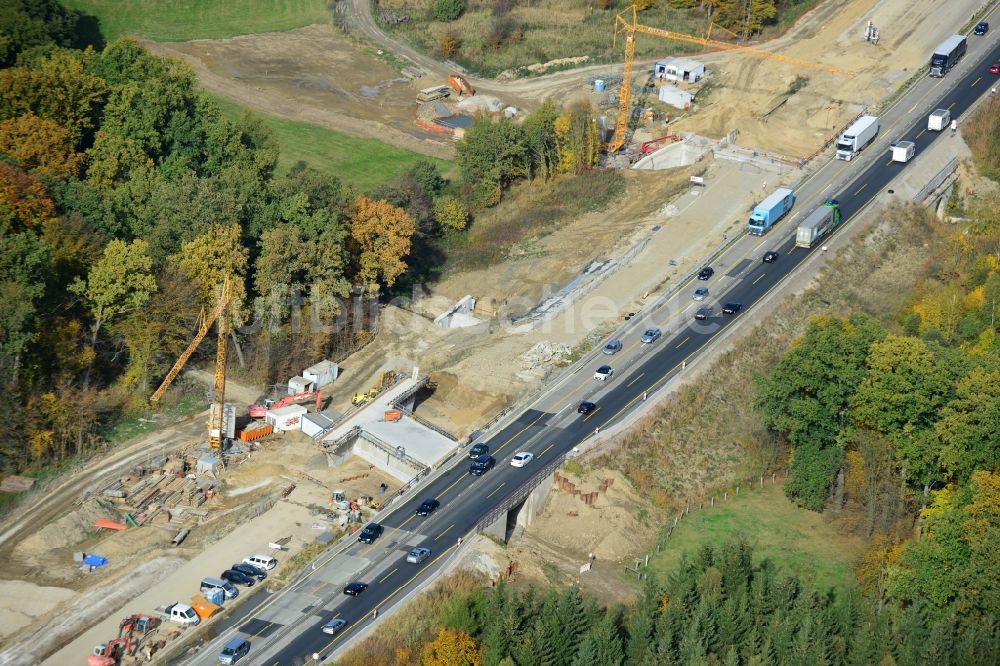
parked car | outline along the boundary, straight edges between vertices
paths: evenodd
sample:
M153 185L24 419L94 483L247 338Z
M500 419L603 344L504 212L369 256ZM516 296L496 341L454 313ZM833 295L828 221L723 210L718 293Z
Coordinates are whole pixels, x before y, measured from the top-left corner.
M347 621L341 618L333 618L322 626L322 631L323 633L332 635L337 633L347 625Z
M519 452L512 457L511 462L511 467L523 467L532 461L534 457L532 453L528 452Z
M218 660L221 664L231 665L236 663L248 654L250 647L250 642L243 638L234 638L225 645L219 655Z
M986 35L989 30L989 23L986 21L981 21L975 26L974 31L975 36L982 36Z
M481 476L494 467L496 459L489 455L482 455L475 460L470 467L470 474L477 476Z
M594 378L595 380L604 381L611 378L614 372L611 366L607 365L602 365L595 371Z
M722 311L725 314L730 314L730 315L738 313L742 308L742 304L740 303L731 302L724 305L723 304Z
M654 342L660 338L662 334L661 330L657 328L650 328L644 333L640 339L641 343L650 343Z
M252 576L237 570L229 569L220 574L221 579L230 583L235 584L243 585L251 588L256 582L256 578Z
M603 349L604 354L612 355L617 353L622 347L622 342L618 339L613 339L607 343Z
M420 516L427 516L434 512L440 505L440 501L430 498L423 501L419 507L415 510L415 515Z
M581 414L587 414L595 410L597 406L594 402L584 401L580 403L577 411Z
M488 454L490 449L487 444L480 443L475 445L471 447L469 455L470 459L474 459L482 455Z
M710 291L706 288L702 287L695 290L692 296L694 301L701 301L708 297Z
M431 550L424 547L416 547L409 551L406 558L406 563L419 564L426 560L431 554Z
M778 259L779 255L776 251L767 251L763 256L763 263L774 263Z
M714 269L706 266L700 270L697 276L698 280L709 280L714 274Z
M703 307L698 309L694 315L694 319L699 320L707 320L711 316L713 309L710 307Z
M368 585L362 582L351 582L345 586L343 591L345 595L357 597L367 589Z
M277 560L272 557L265 555L255 554L243 558L243 562L268 571L274 569L277 564Z
M244 563L240 563L238 564L233 564L230 568L231 570L240 572L246 575L250 576L259 580L263 580L267 578L267 572L258 567Z
M359 542L370 544L374 543L375 540L383 534L384 530L383 526L374 522L369 524L364 528L362 529L359 535Z

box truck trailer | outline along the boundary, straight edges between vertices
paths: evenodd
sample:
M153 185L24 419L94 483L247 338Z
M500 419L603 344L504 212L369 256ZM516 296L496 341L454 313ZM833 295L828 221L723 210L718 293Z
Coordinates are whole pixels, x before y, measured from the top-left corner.
M796 234L796 247L811 248L815 242L830 232L840 223L841 215L839 204L835 199L829 199L811 213L798 227Z
M779 188L755 207L750 216L748 224L748 231L750 235L763 235L779 220L793 208L795 200L795 196L793 190L786 188Z
M944 77L951 68L955 66L962 56L966 53L967 47L966 37L962 35L953 35L940 44L931 55L929 76L939 78Z
M849 161L859 152L874 140L880 128L878 117L866 115L858 119L842 134L837 143L836 159Z
M930 131L941 131L948 127L951 119L950 112L948 109L937 109L930 114L928 118L928 125L927 129Z

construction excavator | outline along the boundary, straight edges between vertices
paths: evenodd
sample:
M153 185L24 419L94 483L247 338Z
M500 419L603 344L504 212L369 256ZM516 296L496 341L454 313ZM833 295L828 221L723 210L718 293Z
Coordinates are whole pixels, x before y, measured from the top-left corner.
M248 415L254 419L264 418L267 411L306 401L315 399L316 411L320 411L323 399L321 391L315 390L286 396L278 400L270 399L266 399L258 404L250 405L248 409Z
M459 95L472 96L476 94L476 90L469 82L469 81L459 74L452 74L447 79L448 83Z
M123 656L131 653L132 643L130 635L114 639L104 644L96 646L92 654L88 655L87 666L118 666L121 662Z

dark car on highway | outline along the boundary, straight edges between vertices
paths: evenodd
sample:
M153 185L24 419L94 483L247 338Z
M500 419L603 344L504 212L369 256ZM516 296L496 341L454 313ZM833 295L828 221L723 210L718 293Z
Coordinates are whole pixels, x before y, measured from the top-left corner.
M591 412L596 408L596 404L592 402L584 401L580 403L577 411L581 414L587 414Z
M244 563L240 563L238 564L233 564L230 568L230 570L239 572L252 577L258 580L263 580L267 577L267 573L262 569L255 566Z
M730 315L738 313L742 308L742 304L740 303L731 302L723 305L722 310L723 314L730 314Z
M711 316L712 312L712 307L703 307L698 309L694 315L694 319L699 320L707 320Z
M974 31L975 36L982 36L986 35L989 30L989 23L985 21L981 21L975 26Z
M706 266L707 267L702 268L696 277L700 280L707 280L711 278L714 274L714 269Z
M358 540L363 543L372 544L383 533L384 529L380 524L374 522L369 524L360 532Z
M489 445L481 443L475 445L470 449L469 456L472 460L478 457L489 453Z
M352 582L345 586L343 591L345 595L354 596L358 596L366 590L368 586L367 584L360 582Z
M427 516L435 511L440 505L438 500L431 498L423 501L419 507L415 510L415 515L420 516Z
M495 459L489 455L481 455L471 464L469 473L475 476L481 476L494 467L495 463Z
M254 577L239 571L230 569L225 571L220 574L220 578L230 583L244 585L248 587L252 587L256 581Z
M763 256L763 263L774 263L778 259L779 255L776 251L767 251Z

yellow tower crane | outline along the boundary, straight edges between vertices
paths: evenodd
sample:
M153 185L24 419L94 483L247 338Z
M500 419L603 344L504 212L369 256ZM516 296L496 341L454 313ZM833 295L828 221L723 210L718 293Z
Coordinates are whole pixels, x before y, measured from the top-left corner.
M150 398L150 403L157 404L169 386L179 373L213 324L217 321L217 348L214 378L214 398L211 408L208 426L210 447L214 450L221 450L224 408L227 351L230 328L230 319L228 315L228 308L232 295L231 279L227 277L224 281L218 302L215 308L208 314L203 313L198 332L167 374L163 381Z
M641 33L657 36L665 39L696 44L721 50L739 51L753 56L775 60L791 65L810 68L843 75L850 76L850 72L835 67L798 59L751 47L714 40L706 37L698 37L638 24L635 6L616 15L612 45L616 46L619 33L625 33L625 55L623 77L618 102L618 113L613 137L607 146L608 153L614 153L625 144L628 124L630 118L631 82L635 51L635 33Z

